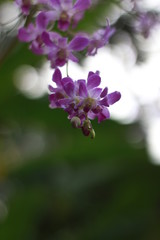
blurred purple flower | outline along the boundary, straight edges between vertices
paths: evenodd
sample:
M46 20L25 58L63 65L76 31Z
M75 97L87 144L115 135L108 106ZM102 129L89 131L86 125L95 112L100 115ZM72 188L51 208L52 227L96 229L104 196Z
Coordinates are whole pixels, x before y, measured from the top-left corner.
M23 27L19 29L18 33L18 37L20 41L27 42L31 42L30 47L31 50L36 54L44 54L48 53L48 49L44 43L43 37L43 33L46 32L47 24L48 26L49 20L47 14L44 12L40 12L36 18L35 26L33 23L30 23L27 27Z
M140 12L138 15L138 16L135 22L134 23L134 28L136 32L141 34L146 38L148 38L152 29L158 24L160 23L160 18L156 14L149 12Z
M97 52L98 49L106 45L108 42L110 38L115 32L115 28L110 27L108 22L107 25L104 29L100 29L93 33L93 35L91 36L87 51L87 54L91 56L94 56Z
M22 12L24 15L28 15L29 14L32 3L32 1L30 0L15 0L16 4L21 8Z
M52 21L58 21L58 27L61 31L65 31L69 28L70 24L71 24L73 28L76 27L77 23L82 19L85 11L87 9L91 6L91 1L89 0L78 0L74 3L73 4L73 0L38 0L40 4L41 3L44 4L44 7L49 8L48 13L50 16Z

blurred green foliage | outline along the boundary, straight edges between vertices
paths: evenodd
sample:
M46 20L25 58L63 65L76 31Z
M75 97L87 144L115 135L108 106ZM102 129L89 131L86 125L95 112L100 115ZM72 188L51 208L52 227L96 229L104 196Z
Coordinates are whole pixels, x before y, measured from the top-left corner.
M67 114L60 110L52 110L48 108L48 96L35 100L27 98L18 92L13 83L13 76L15 71L20 65L27 64L39 68L43 59L33 55L24 44L17 43L12 51L3 62L0 67L0 150L0 240L7 240L42 240L115 240L136 240L160 240L160 194L159 190L160 178L160 168L151 164L143 145L134 145L128 142L128 137L131 130L138 129L138 124L125 126L109 120L101 124L93 123L96 133L96 140L84 137L79 130L72 129L67 118ZM85 23L88 28L92 27L91 13L88 14L80 27L81 29ZM104 8L101 4L97 9L99 15ZM94 11L94 15L96 15L96 8Z

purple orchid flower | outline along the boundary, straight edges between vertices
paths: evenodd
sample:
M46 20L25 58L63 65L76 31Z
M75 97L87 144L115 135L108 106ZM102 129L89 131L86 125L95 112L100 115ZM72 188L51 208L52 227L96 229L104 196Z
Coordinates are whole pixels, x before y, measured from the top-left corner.
M36 22L35 25L32 23L30 23L27 27L23 27L19 29L18 36L19 40L25 42L31 42L30 47L31 50L36 54L46 54L48 53L48 49L44 43L43 37L43 33L46 32L46 28L49 22L49 20L46 13L44 12L40 12L36 18Z
M89 42L88 38L86 37L76 35L68 44L68 38L62 37L61 36L57 34L55 38L55 36L56 35L51 32L49 33L47 33L43 34L44 43L47 45L50 50L49 51L48 58L51 62L51 67L54 68L58 66L62 67L63 66L69 61L67 60L72 60L73 62L77 62L79 61L77 57L74 54L75 51L80 51L84 50L87 46Z
M100 29L93 33L93 35L91 36L87 51L87 54L90 56L95 56L93 55L97 54L98 49L106 45L108 42L110 38L115 32L115 28L110 27L109 23L106 24L108 25L103 29ZM108 19L107 21L108 22Z
M91 1L89 0L78 0L74 3L73 4L73 0L49 0L47 1L43 0L39 0L39 2L45 5L49 8L49 11L48 12L51 17L52 15L52 21L58 21L58 27L61 31L65 31L69 28L70 24L71 24L73 28L75 28L77 24L83 17L85 10L89 8L91 5Z
M56 87L48 86L51 93L49 98L50 102L50 108L62 108L68 113L68 117L71 121L72 125L77 128L81 128L84 135L87 136L94 133L90 120L97 118L99 123L109 118L110 114L108 109L110 105L114 104L116 102L121 98L121 94L116 91L108 94L108 89L106 88L103 89L99 87L101 80L98 70L97 73L89 72L87 82L83 79L74 81L69 77L62 78L62 75L59 69L56 69L53 75L53 82L56 83Z

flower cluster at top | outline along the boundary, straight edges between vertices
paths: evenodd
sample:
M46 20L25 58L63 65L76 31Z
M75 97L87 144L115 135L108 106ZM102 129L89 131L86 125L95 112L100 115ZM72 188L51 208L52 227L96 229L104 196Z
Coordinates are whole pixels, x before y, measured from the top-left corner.
M108 88L106 87L103 89L99 87L101 80L98 70L95 73L90 71L88 75L87 80L81 79L74 82L69 76L62 78L61 71L57 68L54 73L52 79L56 86L57 87L49 86L50 94L50 108L62 108L68 113L68 117L71 121L73 127L77 128L81 128L84 135L89 137L89 135L93 138L95 137L95 133L90 120L97 118L99 123L104 120L109 119L110 115L108 107L116 102L120 99L121 95L118 91L113 92L108 94Z
M104 46L108 43L109 39L113 34L115 32L114 28L110 27L108 21L106 27L98 30L91 35L83 32L74 33L72 30L75 29L78 23L83 17L86 10L92 6L90 0L77 0L74 4L72 0L36 0L33 5L32 0L16 0L16 2L20 7L23 15L27 15L27 18L32 17L32 22L27 23L25 27L20 27L18 34L19 40L25 42L30 42L30 48L33 53L41 55L46 55L51 64L51 68L62 67L70 60L74 62L78 62L79 60L76 53L84 50L87 57L88 55L92 56L96 54L98 49ZM55 30L56 28L58 32Z
M19 41L28 42L31 50L34 54L45 55L50 62L50 66L55 69L53 76L53 80L56 84L56 88L49 86L50 93L50 108L63 108L67 113L73 127L77 128L81 128L84 135L87 136L96 137L90 120L97 118L99 123L104 120L110 117L108 107L118 101L121 96L119 92L115 92L108 94L108 88L99 88L101 80L98 70L97 73L89 72L87 82L84 80L73 81L69 76L62 78L59 68L65 65L68 67L68 61L79 62L78 56L77 52L83 51L84 56L96 56L98 49L106 45L109 41L110 37L114 34L115 30L113 27L110 27L108 19L105 27L97 30L91 34L84 32L78 32L74 30L79 22L83 18L85 11L91 7L91 0L34 0L15 0L17 4L20 8L23 15L26 20L24 26L19 29L18 34Z

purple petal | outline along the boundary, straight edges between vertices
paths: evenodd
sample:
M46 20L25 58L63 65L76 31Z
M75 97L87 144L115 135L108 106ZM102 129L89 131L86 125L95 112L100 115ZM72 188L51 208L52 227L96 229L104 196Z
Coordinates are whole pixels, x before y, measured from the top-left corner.
M64 85L64 89L68 96L72 97L74 93L74 83L72 82L68 82L68 83Z
M91 1L89 0L77 0L76 3L75 3L73 8L77 11L83 11L87 9L91 6Z
M65 31L69 28L70 22L66 20L67 21L62 20L64 21L60 20L58 22L58 27L61 31Z
M70 77L66 77L62 79L62 84L63 86L69 83L72 83L73 85L73 81Z
M50 36L48 32L43 32L41 36L42 39L45 44L50 47L53 47L54 45L50 38Z
M87 79L92 75L96 73L93 73L95 72L89 71Z
M52 78L53 82L54 82L58 85L56 86L62 86L61 82L62 78L62 76L61 71L57 68L54 73Z
M100 85L101 80L100 76L96 74L92 74L91 77L90 75L87 81L87 87L88 89L92 89Z
M18 4L16 5L20 5L18 6L22 8L21 9L24 15L28 15L30 10L31 6L32 5L30 0L27 1L19 0L14 1Z
M120 92L116 91L115 92L108 94L108 104L111 105L118 101L121 97L121 96Z
M72 17L72 28L75 28L80 20L83 18L84 14L84 12L77 12L79 13L75 12L77 13L73 15L75 16Z
M67 106L70 102L72 100L68 99L65 98L63 99L58 100L58 101L62 108L63 106L63 108L67 107Z
M94 107L92 110L93 113L98 115L102 110L102 107L99 105L97 105L95 109Z
M88 38L79 36L77 36L73 39L72 40L69 44L69 48L74 51L80 51L84 49L88 44L89 42Z
M95 98L95 99L99 97L102 91L102 88L95 88L93 89L89 92L90 94L89 93L90 97Z
M50 84L48 87L48 88L50 92L56 92L57 88L53 88Z
M36 24L38 28L39 29L43 30L46 29L47 26L49 22L49 19L47 17L45 12L40 12L36 18Z
M67 47L67 44L68 38L62 37L58 39L58 45L60 48L64 48L63 49Z
M48 20L48 22L52 21L52 23L57 20L59 19L59 15L58 11L48 10L50 11L46 11L46 13L45 11L46 17Z
M67 61L66 60L66 59L57 58L54 63L55 66L60 66L61 67L65 65Z
M81 84L86 84L86 80L82 79L80 79L76 81L75 84L77 90L79 93L79 87L81 82L83 83Z
M35 54L40 55L45 53L44 48L40 45L38 41L35 40L35 42L34 40L30 46L31 51Z
M70 51L68 58L69 59L73 61L73 62L77 62L78 64L79 61L77 57L75 57Z
M108 91L108 89L109 88L105 87L102 92L100 96L102 98L103 98L107 95Z
M101 72L97 71L95 73L91 71L89 71L87 79L92 75L96 74L99 75L100 73Z
M108 108L106 108L106 107L102 109L101 113L98 114L98 123L99 123L109 118L110 116L110 114Z
M61 5L62 9L66 10L67 9L68 10L72 8L73 4L73 0L64 0L66 1L61 1Z
M60 9L60 4L61 6L60 0L49 0L49 1L53 8L57 10ZM42 0L45 1L45 5L46 4L46 0Z
M107 43L109 39L115 32L116 31L115 28L111 28L110 26L107 26L103 37L104 38L104 42Z
M49 107L49 108L53 109L57 108L57 104L56 106L55 102L50 102Z
M54 101L55 99L55 94L50 94L49 97L49 101Z
M58 48L57 47L53 47L51 48L50 49L50 50L48 54L48 59L52 61L53 60L55 60L57 54Z
M57 43L58 41L61 37L61 35L55 32L49 32L50 38L54 43Z
M51 94L50 96L49 94L49 99L50 103L49 107L52 108L56 108L57 107L55 101L55 94Z
M30 10L31 6L31 5L26 6L28 5L25 6L24 4L22 7L22 11L24 15L29 15Z
M78 87L80 84L81 83L85 84L87 82L83 79L78 79L80 80L77 80Z
M88 95L86 84L84 82L80 82L79 87L79 96L82 97L87 97Z
M89 111L87 115L89 119L94 120L95 119L97 115L91 111Z
M101 106L105 106L109 107L108 98L107 97L103 98L103 99L99 101L99 103Z
M33 40L34 38L35 40L36 34L35 29L33 24L31 24L27 27L29 28L20 28L18 33L18 37L20 41L27 42L29 42Z

